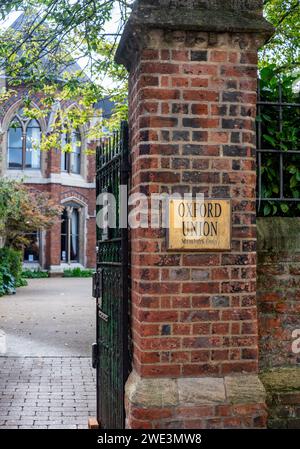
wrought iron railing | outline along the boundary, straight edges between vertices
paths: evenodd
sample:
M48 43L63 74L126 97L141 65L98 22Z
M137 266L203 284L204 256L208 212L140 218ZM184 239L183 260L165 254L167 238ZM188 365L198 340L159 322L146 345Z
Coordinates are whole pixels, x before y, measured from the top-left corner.
M127 227L123 228L117 218L116 226L105 229L97 229L97 244L98 248L97 261L97 272L94 279L94 290L97 301L97 343L96 360L94 365L97 369L97 415L98 421L103 429L122 429L125 425L124 396L124 386L131 369L131 352L129 288L129 258L128 235ZM128 128L127 122L122 122L120 131L115 132L103 139L97 149L96 160L96 187L97 195L111 193L114 197L117 210L115 215L119 216L119 208L120 186L127 185L129 169ZM96 211L99 212L99 204ZM127 204L127 195L125 200Z
M257 207L258 215L300 215L300 180L300 103L296 93L294 99L286 95L282 85L278 84L277 89L270 90L266 88L259 90L257 108Z

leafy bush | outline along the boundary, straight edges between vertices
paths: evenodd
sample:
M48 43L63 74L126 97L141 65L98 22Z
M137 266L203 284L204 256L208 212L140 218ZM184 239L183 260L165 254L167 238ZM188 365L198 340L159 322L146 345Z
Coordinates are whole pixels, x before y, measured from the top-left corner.
M299 93L293 93L293 86L296 78L288 74L282 74L279 76L276 72L276 67L272 65L262 69L260 73L260 92L262 101L272 103L260 107L260 113L257 118L258 123L260 123L261 133L261 147L265 150L271 150L261 154L261 194L262 198L280 198L280 157L282 157L283 165L283 194L285 198L289 198L296 199L300 198L300 108L290 106L291 103L299 103ZM263 201L259 203L258 214L264 216L300 216L300 203L293 201L271 201ZM287 105L282 106L282 114L280 117L280 110L276 103L280 100ZM295 153L286 153L291 150Z
M83 270L78 267L77 268L69 269L64 270L63 276L66 277L74 277L85 278L92 277L94 272L93 270L89 269Z
M44 278L48 278L49 277L49 273L47 271L43 271L38 269L39 270L24 270L22 273L22 277L28 279Z
M2 248L0 251L0 296L7 294L14 294L17 288L28 284L22 277L22 252L18 251L11 248Z
M28 235L36 232L42 229L48 229L60 218L62 207L56 204L54 199L52 199L48 193L29 190L25 185L20 182L0 177L0 233L3 247L14 248L18 250L23 250L29 242Z
M6 265L2 266L1 264L0 269L0 296L2 296L6 294L11 294L15 293L16 289L15 287L16 287L15 279L10 271Z

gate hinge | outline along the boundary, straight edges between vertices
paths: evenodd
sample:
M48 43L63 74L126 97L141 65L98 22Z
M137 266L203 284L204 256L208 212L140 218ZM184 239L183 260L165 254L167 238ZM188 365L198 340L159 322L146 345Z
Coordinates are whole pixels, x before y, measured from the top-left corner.
M97 299L98 299L101 297L102 291L102 270L97 270L93 275L93 284L92 291L93 289L92 296Z
M92 346L92 366L95 370L97 368L98 356L98 347L97 343L94 343Z

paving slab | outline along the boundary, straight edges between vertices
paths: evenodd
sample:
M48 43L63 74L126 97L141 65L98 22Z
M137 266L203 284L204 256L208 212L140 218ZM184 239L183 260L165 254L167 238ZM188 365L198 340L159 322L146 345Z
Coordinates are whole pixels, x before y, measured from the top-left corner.
M68 428L72 429L87 428L88 418L96 414L96 405L95 373L91 365L91 346L95 339L95 303L91 296L91 279L50 279L29 280L28 286L17 290L17 295L0 297L0 429L43 429Z
M6 346L6 351L2 352L0 356L43 356L90 356L91 346L95 339L95 301L91 296L91 278L50 278L48 279L33 279L28 281L28 286L17 290L17 294L0 298L0 329L4 335L0 336L2 342L1 346Z

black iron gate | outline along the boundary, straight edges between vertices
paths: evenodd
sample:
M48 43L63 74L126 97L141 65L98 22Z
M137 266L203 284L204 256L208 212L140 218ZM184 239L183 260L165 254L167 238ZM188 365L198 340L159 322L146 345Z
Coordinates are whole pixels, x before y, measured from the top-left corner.
M97 372L97 418L101 428L108 429L124 429L124 386L129 373L129 340L128 335L129 329L128 308L128 244L127 213L126 209L126 228L121 226L119 214L122 203L127 205L127 197L121 196L120 185L127 186L129 169L128 156L128 127L127 122L122 122L120 131L114 133L97 148L96 181L97 199L100 194L110 193L114 195L116 208L116 225L101 230L97 225L97 271L94 277L93 294L97 301L97 343L93 347L93 365ZM98 206L98 214L101 207Z

